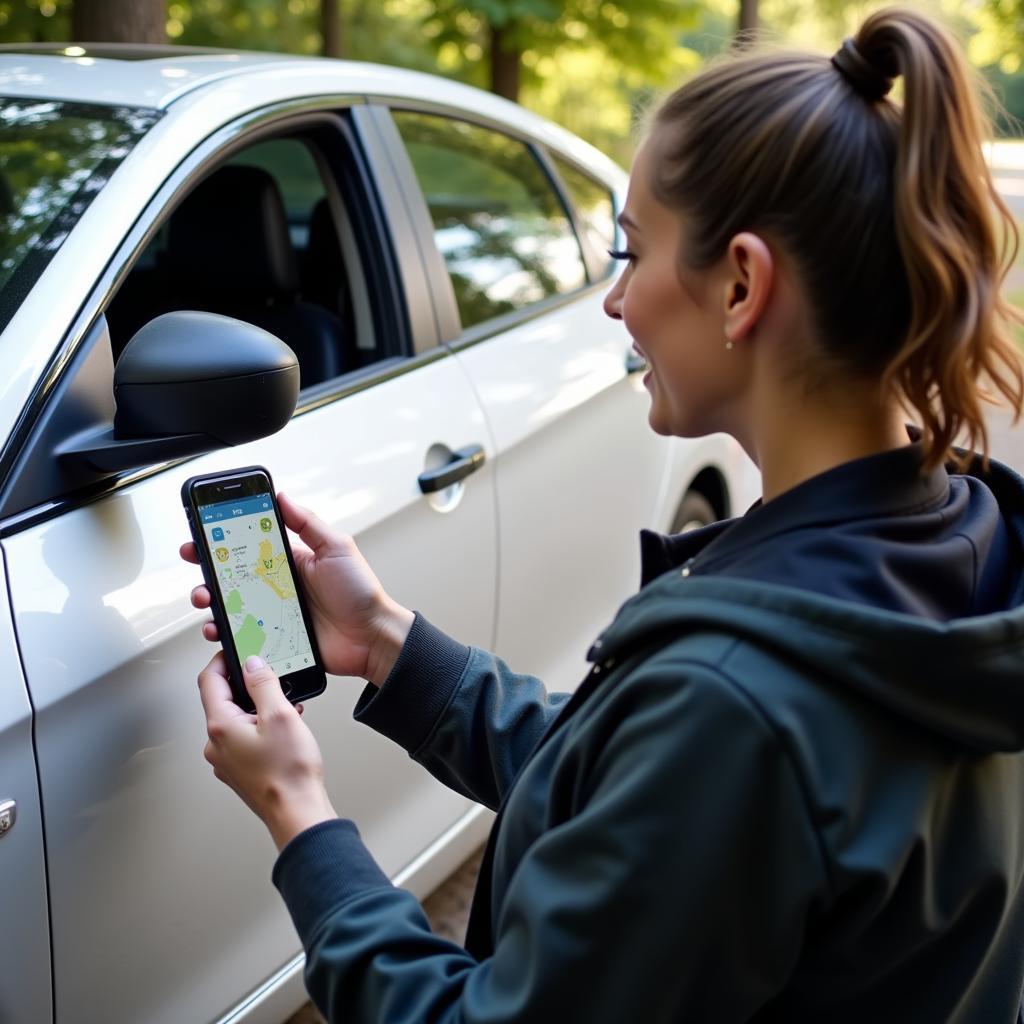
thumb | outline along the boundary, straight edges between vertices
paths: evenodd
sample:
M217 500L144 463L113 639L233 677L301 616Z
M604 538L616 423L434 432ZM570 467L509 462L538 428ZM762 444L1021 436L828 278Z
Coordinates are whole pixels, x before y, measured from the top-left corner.
M335 533L313 512L295 503L283 493L278 493L278 501L286 526L298 535L305 545L318 555L324 554L332 549L338 540Z
M258 655L249 656L242 667L245 685L255 704L257 717L290 705L286 698L276 673Z

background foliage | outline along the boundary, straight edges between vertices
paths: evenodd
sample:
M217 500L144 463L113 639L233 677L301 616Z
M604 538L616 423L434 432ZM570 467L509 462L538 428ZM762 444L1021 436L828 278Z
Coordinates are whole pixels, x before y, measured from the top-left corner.
M436 72L487 88L492 85L492 49L497 45L517 66L515 89L520 102L561 123L624 162L630 158L632 125L654 94L698 69L705 60L731 45L738 16L737 0L398 0L335 0L341 50L345 56ZM323 51L324 23L320 0L166 0L166 31L169 41L182 44L317 54ZM1024 116L1024 0L934 0L925 7L944 16L964 42L972 61L992 84L1011 116L1000 121L1000 132L1019 136ZM769 38L830 52L879 3L842 0L760 0L760 26ZM72 0L0 0L0 42L71 40Z

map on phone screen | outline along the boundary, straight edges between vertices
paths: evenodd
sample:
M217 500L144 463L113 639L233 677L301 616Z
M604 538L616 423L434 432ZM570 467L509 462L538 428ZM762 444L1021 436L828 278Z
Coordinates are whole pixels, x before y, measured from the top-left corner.
M228 617L235 646L241 664L251 655L259 655L280 675L306 668L313 664L312 648L304 624L280 528L274 512L271 495L267 493L198 507L199 518L211 553L216 582Z

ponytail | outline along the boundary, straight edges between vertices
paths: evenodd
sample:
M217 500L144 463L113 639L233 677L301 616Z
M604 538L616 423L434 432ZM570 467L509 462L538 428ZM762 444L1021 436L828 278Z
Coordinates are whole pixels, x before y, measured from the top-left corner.
M991 134L971 71L953 38L933 20L912 10L889 8L872 15L831 61L808 54L746 52L708 68L670 96L655 113L651 136L658 152L651 178L656 197L685 214L694 226L683 258L694 267L713 265L739 230L769 231L792 254L805 280L824 354L843 371L874 377L894 392L921 428L927 469L954 458L951 447L959 437L987 457L984 405L1005 399L1019 420L1024 402L1024 363L1009 330L1022 317L999 293L1018 246L1015 221L996 191L981 148ZM903 77L903 104L885 98L893 79Z
M1017 420L1024 400L1024 378L1020 355L1007 327L1021 317L999 292L1019 243L1016 223L994 186L982 148L992 129L982 111L971 71L952 37L933 21L911 10L884 10L868 18L855 38L856 46L871 65L894 77L902 74L904 94L895 168L894 208L896 232L910 293L910 317L906 337L886 372L919 420L932 466L939 463L962 430L969 446L987 453L988 439L982 403L993 399L977 385L984 378L1013 406Z

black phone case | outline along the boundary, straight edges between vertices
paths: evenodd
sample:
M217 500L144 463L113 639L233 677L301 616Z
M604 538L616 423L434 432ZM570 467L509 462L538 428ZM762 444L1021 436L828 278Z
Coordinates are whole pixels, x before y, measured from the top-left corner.
M189 477L182 485L181 496L192 539L195 544L204 581L211 595L211 608L229 672L229 682L235 703L250 713L255 713L255 706L245 686L243 673L232 639L232 632L214 576L213 568L199 534L194 512L192 489L195 484L215 482L222 479L257 473L265 475L270 486L274 512L281 526L285 550L314 659L314 665L322 678L318 689L288 696L293 703L322 694L326 687L326 679L318 646L292 555L286 529L277 504L273 480L268 470L261 466L248 466L220 472Z

